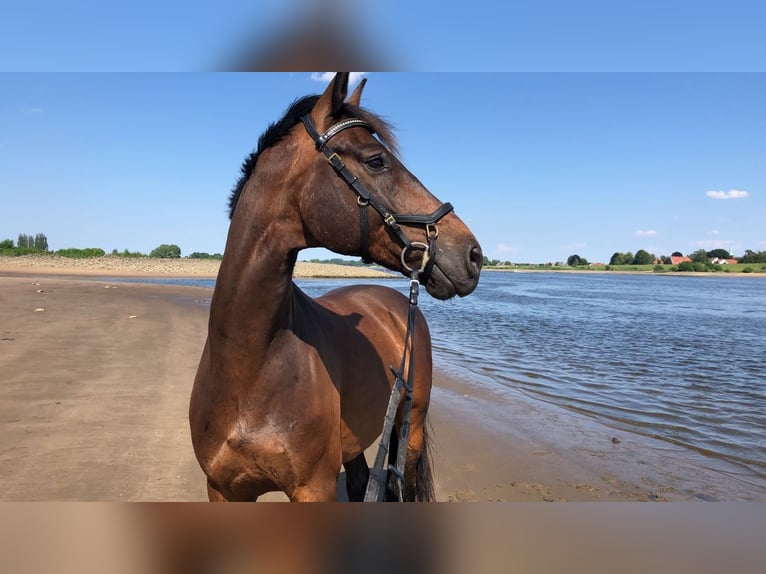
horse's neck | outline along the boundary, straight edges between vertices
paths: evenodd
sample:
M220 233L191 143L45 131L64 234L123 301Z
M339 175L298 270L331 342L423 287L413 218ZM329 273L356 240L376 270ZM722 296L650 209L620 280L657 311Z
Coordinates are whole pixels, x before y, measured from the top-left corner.
M260 352L265 352L276 333L289 326L291 318L292 276L300 244L300 226L295 224L295 218L266 208L268 201L259 206L255 200L238 206L232 222L211 305L210 316L210 338L225 341L226 351L244 355L251 361L258 361Z

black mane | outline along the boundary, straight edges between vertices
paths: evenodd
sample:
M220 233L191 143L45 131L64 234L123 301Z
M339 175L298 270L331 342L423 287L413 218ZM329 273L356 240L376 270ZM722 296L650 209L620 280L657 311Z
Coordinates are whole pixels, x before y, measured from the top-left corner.
M256 166L260 154L265 150L276 145L285 138L293 127L300 122L300 118L312 110L320 96L316 95L309 95L294 101L280 120L269 125L266 131L259 137L257 149L245 159L240 169L241 174L229 197L229 218L233 217L240 195ZM396 154L398 147L392 134L390 126L381 118L367 110L345 103L341 112L356 118L362 119L370 125L383 143L389 147Z
M269 125L266 131L259 137L257 149L245 159L240 169L241 174L229 197L229 217L232 217L242 191L247 181L256 167L257 161L261 152L279 143L300 120L303 115L309 113L319 99L319 95L310 95L297 100L292 103L283 117L279 120Z

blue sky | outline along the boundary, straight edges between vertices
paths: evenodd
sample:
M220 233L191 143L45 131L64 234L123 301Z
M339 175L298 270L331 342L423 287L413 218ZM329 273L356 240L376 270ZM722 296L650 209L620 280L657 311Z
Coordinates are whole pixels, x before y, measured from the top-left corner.
M613 252L645 249L658 255L722 247L741 255L745 249L766 250L766 74L614 73L370 74L363 104L395 123L406 166L440 199L452 202L491 258L521 262L560 261L575 253L592 261L608 261ZM45 232L51 248L96 247L148 251L162 243L180 244L184 255L194 251L221 252L228 225L226 203L243 158L253 149L261 132L298 96L323 91L325 84L310 73L244 74L163 73L0 74L0 239ZM307 252L304 257L324 256L328 253Z
M366 47L380 65L365 68L428 71L764 71L766 4L761 0L552 0L516 0L512 2L474 0L468 4L428 0L277 0L210 2L140 0L124 3L89 0L5 0L0 21L0 71L198 71L228 68L234 55L276 43L304 23L322 27L327 42L333 41L327 23L334 23L358 45ZM317 23L319 16L330 14L326 22Z

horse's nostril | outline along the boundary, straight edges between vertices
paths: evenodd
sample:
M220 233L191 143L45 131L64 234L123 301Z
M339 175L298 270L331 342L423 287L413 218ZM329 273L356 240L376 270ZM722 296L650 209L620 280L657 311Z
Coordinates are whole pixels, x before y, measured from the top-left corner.
M483 264L483 254L481 249L479 246L475 246L469 250L469 272L472 277L478 276Z

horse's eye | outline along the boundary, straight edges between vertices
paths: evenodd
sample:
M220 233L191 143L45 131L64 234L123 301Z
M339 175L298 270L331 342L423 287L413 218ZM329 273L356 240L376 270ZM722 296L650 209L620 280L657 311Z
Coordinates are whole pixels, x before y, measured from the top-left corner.
M366 161L367 166L374 170L379 170L385 168L385 162L382 156L375 156Z

